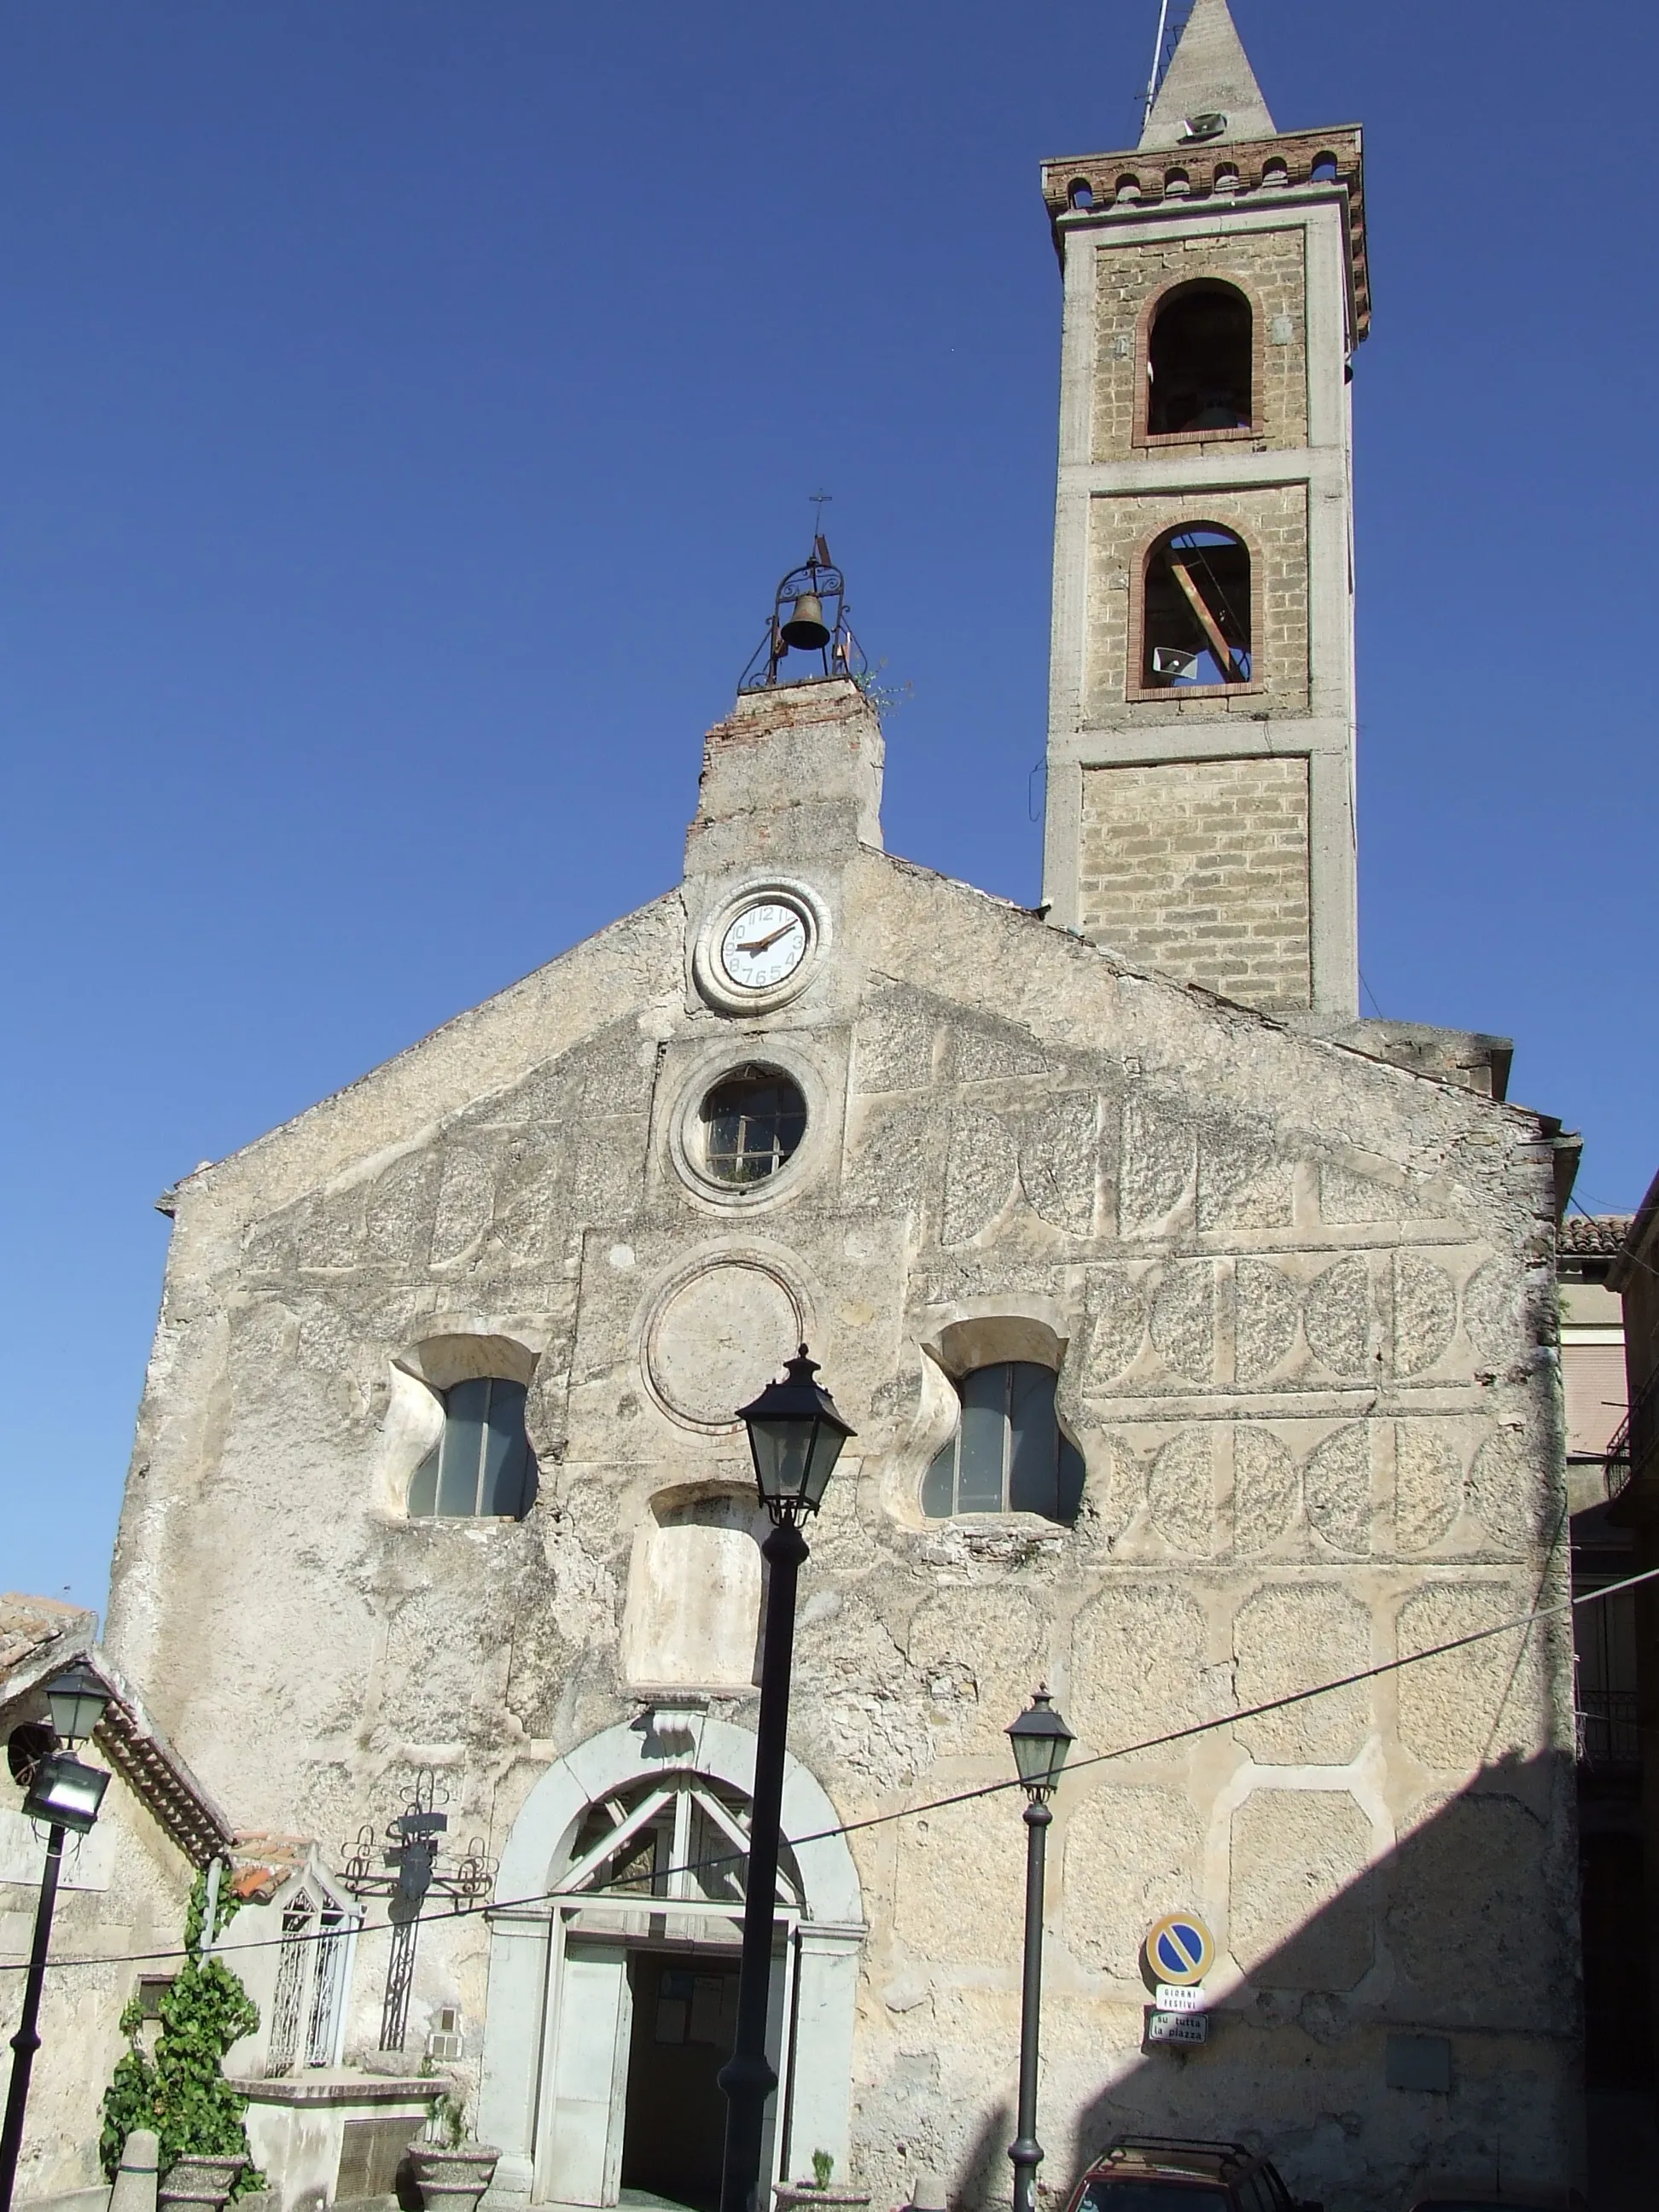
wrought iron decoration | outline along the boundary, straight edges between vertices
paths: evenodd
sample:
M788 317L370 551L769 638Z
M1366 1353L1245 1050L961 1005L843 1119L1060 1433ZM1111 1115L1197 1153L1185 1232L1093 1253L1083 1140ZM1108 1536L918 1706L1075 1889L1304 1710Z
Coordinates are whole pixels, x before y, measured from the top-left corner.
M354 1844L343 1847L342 1886L356 1897L386 1896L392 1930L384 1996L380 2049L401 2051L404 2045L419 1926L426 1899L434 1893L450 1899L452 1911L490 1893L497 1869L496 1861L486 1855L481 1838L471 1839L462 1857L445 1863L441 1839L448 1829L448 1815L438 1808L448 1794L434 1768L418 1769L410 1796L402 1811L386 1824L383 1855L373 1824L363 1825ZM384 1872L375 1868L376 1855L383 1856Z
M768 629L739 681L739 693L774 687L780 682L810 682L840 677L857 680L868 672L866 658L849 625L843 574L832 562L825 537L816 533L809 561L787 574L778 585ZM780 678L780 667L792 652L805 657L802 671Z

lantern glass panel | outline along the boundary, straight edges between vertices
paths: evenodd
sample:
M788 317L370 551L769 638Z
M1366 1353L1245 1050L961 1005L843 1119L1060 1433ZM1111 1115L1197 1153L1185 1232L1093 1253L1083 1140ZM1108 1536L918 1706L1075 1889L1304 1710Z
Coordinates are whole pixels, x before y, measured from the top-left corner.
M758 1487L765 1503L797 1500L805 1497L811 1444L817 1425L816 1420L756 1419L749 1426Z
M55 1733L64 1744L89 1739L96 1729L108 1702L108 1692L96 1674L83 1664L76 1664L46 1686L46 1696Z
M1008 1729L1019 1781L1029 1790L1052 1790L1058 1784L1073 1738L1060 1715L1054 1711L1045 1693Z

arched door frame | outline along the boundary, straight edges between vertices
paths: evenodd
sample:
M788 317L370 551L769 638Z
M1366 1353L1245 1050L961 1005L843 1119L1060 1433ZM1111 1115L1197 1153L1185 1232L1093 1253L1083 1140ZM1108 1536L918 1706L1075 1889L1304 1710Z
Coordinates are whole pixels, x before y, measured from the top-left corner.
M751 1731L690 1707L664 1703L631 1722L605 1729L555 1760L531 1790L504 1846L491 1910L489 1977L479 2094L478 2133L503 2153L490 2194L492 2203L528 2203L533 2191L543 2054L557 2031L561 1907L552 1893L588 1808L635 1783L691 1772L752 1795L757 1740ZM792 1756L786 1758L782 1814L784 1836L819 1838L790 1844L802 1886L800 1913L794 1929L793 2027L787 2160L827 2148L844 2172L848 2158L858 1956L865 1930L860 1881L846 1841L830 1799L811 1772Z

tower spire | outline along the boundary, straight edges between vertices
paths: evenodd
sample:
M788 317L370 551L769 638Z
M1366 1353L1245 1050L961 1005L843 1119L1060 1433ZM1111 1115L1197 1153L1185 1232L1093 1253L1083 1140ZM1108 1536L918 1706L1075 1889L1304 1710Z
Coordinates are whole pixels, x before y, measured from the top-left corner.
M1225 0L1195 0L1138 143L1142 149L1169 149L1183 143L1188 120L1201 116L1224 115L1224 127L1204 134L1209 140L1253 140L1276 135L1273 124Z

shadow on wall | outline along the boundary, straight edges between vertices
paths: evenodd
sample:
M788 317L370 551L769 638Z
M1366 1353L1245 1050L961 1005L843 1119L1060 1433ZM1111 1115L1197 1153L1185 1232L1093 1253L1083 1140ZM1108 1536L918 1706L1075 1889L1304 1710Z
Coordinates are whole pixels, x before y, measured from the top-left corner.
M1429 1802L1393 1850L1343 1887L1330 1881L1365 1817L1346 1791L1273 1789L1268 1769L1232 1818L1232 1947L1248 1984L1215 2013L1206 2046L1144 2052L1109 2087L1092 2093L1066 2057L1044 2070L1044 2103L1073 2104L1079 2114L1069 2144L1050 2141L1044 2192L1059 2203L1087 2163L1121 2132L1233 2139L1270 2154L1296 2196L1322 2200L1328 2212L1395 2212L1431 2180L1561 2189L1581 2179L1580 1990L1575 1873L1568 1855L1572 1765L1564 1755L1490 1765L1462 1792ZM975 2202L1006 2195L1006 2140L1000 2183ZM1327 1900L1304 1917L1307 1899Z

